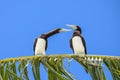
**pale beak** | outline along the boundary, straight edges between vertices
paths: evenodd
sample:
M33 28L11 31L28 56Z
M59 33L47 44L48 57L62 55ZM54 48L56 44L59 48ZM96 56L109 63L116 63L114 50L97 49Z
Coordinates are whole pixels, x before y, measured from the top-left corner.
M58 31L61 32L67 32L72 30L62 28Z
M76 25L67 24L65 25L75 30L76 29Z

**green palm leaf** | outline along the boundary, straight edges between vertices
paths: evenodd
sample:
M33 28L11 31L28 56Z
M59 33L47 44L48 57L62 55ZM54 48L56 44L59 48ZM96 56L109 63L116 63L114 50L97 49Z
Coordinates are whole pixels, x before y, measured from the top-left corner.
M41 72L40 68L41 63L45 67L48 74L48 80L75 80L75 79L70 71L66 70L66 68L64 68L64 64L63 63L64 59L68 58L73 59L78 62L81 66L83 66L86 72L86 74L90 74L92 80L106 80L106 77L103 68L103 64L105 64L110 71L113 78L113 80L120 80L120 57L110 56L91 55L88 55L84 57L81 57L77 55L63 54L61 55L56 55L38 56L32 56L17 58L10 58L2 60L0 60L0 80L31 80L30 77L31 77L30 70L32 73L33 78L34 76L34 80L41 80L40 72Z

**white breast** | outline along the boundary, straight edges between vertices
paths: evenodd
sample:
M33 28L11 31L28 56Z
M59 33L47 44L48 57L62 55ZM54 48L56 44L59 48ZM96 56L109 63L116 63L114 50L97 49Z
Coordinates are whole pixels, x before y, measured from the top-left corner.
M83 45L82 39L78 36L74 36L76 37L73 37L72 41L74 52L75 54L84 55L85 55L85 49Z
M40 38L38 38L35 49L35 55L45 55L45 53L46 41L44 39Z

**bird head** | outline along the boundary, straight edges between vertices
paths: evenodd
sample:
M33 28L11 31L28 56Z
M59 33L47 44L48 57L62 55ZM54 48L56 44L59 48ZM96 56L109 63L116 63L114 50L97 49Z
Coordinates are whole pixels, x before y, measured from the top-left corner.
M40 38L45 38L46 39L53 35L54 35L61 32L65 32L72 31L68 29L58 28L56 29L55 29L51 31L41 35Z
M66 24L66 26L67 26L73 29L73 30L78 31L81 33L82 33L81 28L80 27L76 25Z

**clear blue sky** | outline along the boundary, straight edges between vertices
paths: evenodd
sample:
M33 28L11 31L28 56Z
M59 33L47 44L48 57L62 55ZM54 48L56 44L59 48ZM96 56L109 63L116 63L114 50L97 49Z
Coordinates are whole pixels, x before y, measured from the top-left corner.
M34 39L40 35L40 34L45 33L51 30L59 27L64 28L69 28L65 26L66 23L80 25L82 29L83 35L85 39L87 46L87 50L88 54L103 55L112 55L119 56L120 54L120 41L120 0L33 0L1 0L0 3L0 59L10 58L11 57L28 56L32 56L33 54L33 47ZM61 54L68 53L72 54L73 53L69 46L69 40L72 36L72 32L67 32L69 33L64 33L58 34L48 39L49 41L47 52L47 54L54 54L58 53ZM71 64L70 69L76 75L79 80L91 80L91 79L80 66L80 65L73 61ZM111 75L106 70L106 75ZM109 78L108 76L108 80L111 80L110 76ZM81 73L76 73L76 71L78 71Z

